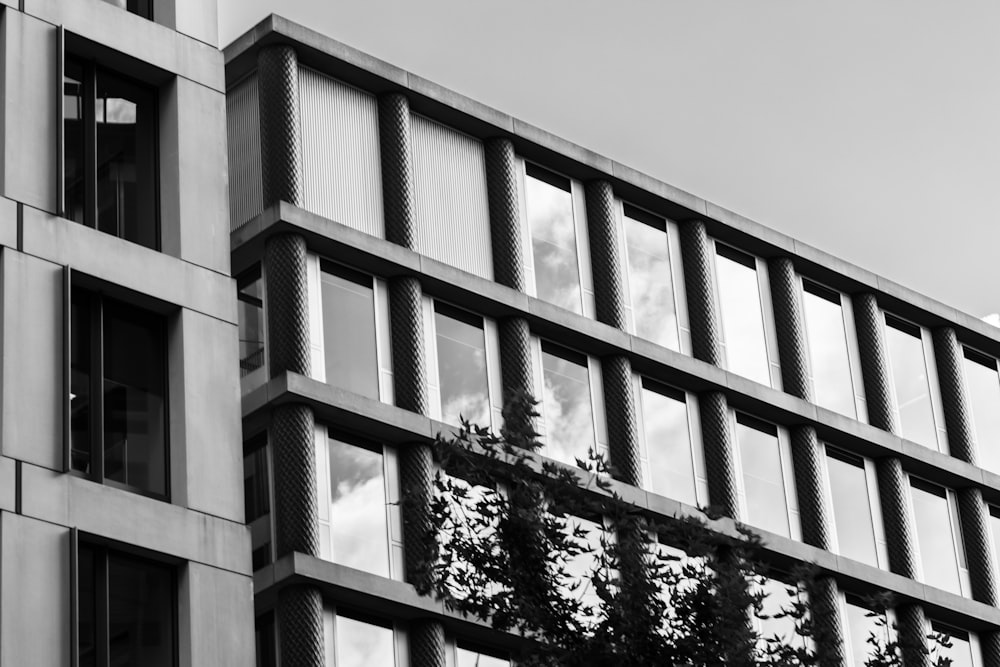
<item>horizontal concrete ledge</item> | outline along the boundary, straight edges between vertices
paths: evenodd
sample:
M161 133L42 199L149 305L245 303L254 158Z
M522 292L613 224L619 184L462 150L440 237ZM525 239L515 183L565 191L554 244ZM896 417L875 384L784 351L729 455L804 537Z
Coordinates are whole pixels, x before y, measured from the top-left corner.
M256 52L265 45L283 43L298 46L300 62L374 93L401 91L408 92L413 110L482 139L500 136L511 138L519 154L584 181L598 178L611 180L617 195L677 221L697 219L705 221L710 235L735 244L762 257L791 256L800 272L848 293L876 292L885 306L930 327L948 323L960 329L960 339L1000 358L1000 330L978 319L855 266L750 219L716 205L508 115L272 13L225 49L228 86L256 68Z
M427 294L494 319L513 316L526 318L533 333L595 356L623 354L630 358L634 372L694 393L715 390L724 392L733 408L783 426L814 425L822 440L872 458L900 456L906 469L951 488L979 486L988 502L1000 503L1000 477L959 460L793 396L545 302L486 279L476 276L281 201L232 233L234 271L244 271L262 258L267 237L283 233L303 234L311 251L386 279L404 274L418 276Z

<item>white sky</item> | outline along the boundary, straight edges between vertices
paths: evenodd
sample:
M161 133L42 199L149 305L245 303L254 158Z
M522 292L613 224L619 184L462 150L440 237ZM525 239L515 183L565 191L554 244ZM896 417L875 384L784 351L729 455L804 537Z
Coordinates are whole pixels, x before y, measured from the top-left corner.
M1000 41L1000 4L992 0L882 0L875 2L856 0L504 0L355 0L219 0L221 43L227 43L272 11L820 248L979 317L1000 310Z

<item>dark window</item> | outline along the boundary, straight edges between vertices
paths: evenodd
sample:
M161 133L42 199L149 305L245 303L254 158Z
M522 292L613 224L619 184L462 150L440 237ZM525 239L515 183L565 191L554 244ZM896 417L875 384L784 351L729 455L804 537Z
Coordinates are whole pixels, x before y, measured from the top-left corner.
M105 2L126 10L129 12L151 20L153 19L153 0L104 0Z
M85 225L153 249L158 249L159 243L156 159L157 96L155 90L83 59L67 56L65 64L63 110L65 153L64 189L65 197L64 216Z
M146 494L162 497L167 495L166 380L165 326L163 317L90 292L74 289L71 296L70 467L97 481L121 486Z
M264 327L263 288L260 267L258 266L238 278L238 316L240 351L240 375L243 377L262 367L264 363Z
M78 554L78 650L80 667L110 667L114 665L142 665L146 667L173 667L175 663L175 592L174 573L172 567L97 546L81 545Z
M377 352L375 290L374 279L370 276L330 262L322 261L321 288L323 307L323 329L326 377L328 383L377 400L379 396L379 373Z
M245 446L244 473L245 520L251 530L252 548L252 566L255 571L271 562L271 530L270 513L271 509L270 492L270 466L266 435L262 434L249 440Z

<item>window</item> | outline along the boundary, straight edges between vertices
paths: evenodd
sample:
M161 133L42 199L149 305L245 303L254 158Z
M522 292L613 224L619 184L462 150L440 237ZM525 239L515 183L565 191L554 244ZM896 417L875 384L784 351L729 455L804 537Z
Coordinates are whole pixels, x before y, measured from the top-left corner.
M853 330L850 309L843 306L844 297L840 293L803 279L803 302L813 384L816 403L821 406L853 418L858 416L856 395L853 378L856 370L853 366L851 351L855 343L851 338Z
M864 458L827 446L827 466L838 549L838 553L853 559L878 567L879 563L875 524L877 496L874 471Z
M775 425L738 413L736 417L736 430L741 470L742 496L745 519L750 525L788 537L799 539L799 528L792 518L797 512L791 478L790 457L787 441Z
M265 347L264 342L264 328L263 289L260 266L259 265L237 278L238 294L239 357L240 377L245 378L264 366Z
M324 630L326 649L326 664L337 667L394 667L397 663L397 655L401 653L395 631L391 624L380 619L369 618L360 616L347 615L328 606L324 611Z
M499 354L494 323L479 316L440 302L432 302L429 298L425 300L425 315L428 346L428 366L430 373L431 416L453 425L459 425L461 416L473 424L486 427L494 425L493 416L501 411L498 399L500 379L494 376L499 369L496 360Z
M174 574L172 568L152 561L116 552L103 547L81 544L78 551L78 612L77 625L78 643L76 648L80 667L110 667L114 665L142 665L146 667L173 667L175 663L176 623Z
M990 518L989 520L994 548L994 557L996 562L1000 564L1000 507L990 505L988 506Z
M920 581L959 594L963 593L962 573L959 568L964 569L964 551L960 541L956 503L950 492L944 488L911 476L910 480L912 500L922 574Z
M160 497L167 497L167 374L165 325L163 317L94 293L73 288L71 296L70 347L70 468L97 481Z
M585 552L570 556L565 559L565 571L566 577L561 580L561 596L566 599L579 601L582 605L580 617L575 620L585 627L592 625L599 621L603 615L603 603L596 590L595 579L599 576L609 577L610 573L601 570L601 556L603 552L602 540L611 539L600 516L585 518L565 514L565 532L576 543L586 548ZM572 536L578 531L582 531L584 536L577 538Z
M846 627L849 644L849 664L853 667L865 667L866 661L870 658L873 646L868 642L870 637L876 638L881 646L886 646L891 640L890 634L892 625L885 612L875 612L859 597L852 594L845 594Z
M765 385L773 386L769 350L768 338L774 335L768 331L763 308L767 292L765 266L759 264L757 258L716 242L715 268L725 352L726 368L735 373Z
M969 392L971 410L975 428L979 466L996 473L1000 473L1000 377L997 370L997 360L966 347L964 351L964 366Z
M151 20L153 17L153 0L103 0L107 3L126 10L129 12Z
M391 523L394 531L400 530L399 499L395 451L380 445L347 439L331 434L317 441L319 480L319 516L322 558L385 577L399 576L401 547L401 535L389 533Z
M979 651L976 637L969 632L932 620L930 624L930 632L944 634L951 646L946 648L932 644L931 654L930 658L933 664L937 665L939 660L946 659L951 667L977 667L979 663L978 655Z
M532 260L535 294L538 298L579 314L583 313L581 277L577 237L577 225L574 215L574 200L571 181L567 178L526 163L525 168L525 204Z
M252 545L252 566L255 571L271 562L271 537L272 533L270 511L271 503L270 453L265 433L250 439L245 446L247 453L244 458L244 491L246 522L250 528Z
M693 420L689 420L688 405L684 392L643 379L640 390L640 420L644 457L646 461L645 482L644 486L658 494L670 497L693 506L699 506L696 479L705 475L697 475L695 455L692 447L691 426ZM697 470L704 470L700 459L697 463Z
M586 355L543 341L540 345L540 363L534 367L541 369L541 411L542 419L539 430L545 445L543 452L548 457L573 465L577 459L587 460L589 449L599 449L595 421L593 389L600 386L600 381L593 382L591 365Z
M902 437L937 450L939 445L935 414L935 401L932 396L931 371L933 359L929 341L924 337L922 328L886 313L886 338Z
M758 644L759 651L766 651L768 640L775 640L780 644L805 648L805 638L796 632L796 619L788 615L802 594L793 586L778 580L765 577L756 585L764 596L761 605L760 616L755 616L754 621L761 640Z
M623 204L626 273L633 325L632 330L636 335L674 350L680 350L679 329L674 287L675 281L672 269L671 252L677 241L672 241L667 221L627 204Z
M159 249L157 174L157 96L155 90L83 59L67 56L65 63L63 111L64 133L64 216L85 225L153 249Z
M456 656L455 663L456 667L510 667L511 663L509 659L500 657L484 652L477 648L471 648L461 643L456 646Z

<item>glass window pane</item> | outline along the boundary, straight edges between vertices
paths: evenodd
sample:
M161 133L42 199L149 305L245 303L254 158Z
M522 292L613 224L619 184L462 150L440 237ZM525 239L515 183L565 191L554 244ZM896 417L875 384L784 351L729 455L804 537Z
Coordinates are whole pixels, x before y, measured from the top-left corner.
M565 564L565 570L568 577L562 581L567 585L559 592L566 599L577 600L594 612L593 616L586 613L579 621L585 624L596 622L602 614L601 610L602 602L595 589L594 580L600 566L601 542L605 531L599 522L567 514L565 528L567 534L572 535L578 528L585 532L581 542L590 550L567 558Z
M728 370L766 385L771 384L757 271L750 265L734 258L738 253L722 246L717 246L716 265L721 314L726 350L726 358ZM746 256L746 262L754 262L753 258Z
M239 281L238 298L239 352L241 377L245 376L257 369L262 367L264 362L264 335L263 284L258 269L256 273L243 278Z
M457 425L461 415L470 422L482 426L490 426L490 410L485 341L482 319L439 305L436 309L435 320L442 421Z
M994 556L997 563L1000 563L1000 507L991 506L989 507L990 517L990 526L992 534L994 549Z
M543 405L545 424L545 455L563 462L574 464L576 459L588 460L588 450L595 445L594 425L590 391L589 372L585 356L543 343L542 348L542 360L544 384Z
M174 621L172 573L169 568L115 554L108 554L109 606L108 610L110 655L110 665L142 665L146 667L174 667Z
M863 460L854 461L850 455L843 455L839 453L827 455L828 470L833 504L834 517L840 553L848 557L878 567L876 545L866 473Z
M373 399L379 399L374 286L371 278L337 266L324 263L322 277L324 351L326 363L326 382Z
M330 515L334 562L389 577L389 555L387 509L383 455L378 452L330 438L329 447L331 503Z
M457 667L510 667L510 660L495 657L475 651L459 647L457 649Z
M857 416L843 312L839 294L833 293L829 296L837 298L836 302L812 292L807 282L804 294L804 309L816 401L818 405L851 417Z
M160 495L166 495L166 445L165 430L166 376L164 326L160 317L106 300L104 304L104 383L104 458L105 478Z
M395 663L395 651L393 629L360 621L338 615L335 622L336 667L393 667Z
M68 57L65 62L63 86L64 160L65 217L80 223L85 223L86 191L86 172L87 166L85 142L86 106L84 94L84 66L78 61Z
M626 207L624 220L628 274L635 333L639 336L675 350L679 350L677 316L676 318L666 227L658 228L629 216L629 207Z
M922 580L930 585L961 594L957 556L952 530L950 509L945 489L911 478L912 499L923 574Z
M936 665L938 660L945 659L950 660L949 667L974 667L973 648L968 633L932 621L932 631L945 634L949 639L951 646L946 648L932 644L931 659Z
M525 182L525 194L528 223L531 236L537 298L544 300L577 313L582 313L581 288L576 246L576 235L569 181L534 168L528 164ZM555 185L554 181L565 181L562 187Z
M789 612L799 597L796 589L778 580L770 579L765 579L761 587L765 596L762 602L761 615L769 618L758 618L760 631L761 639L777 638L782 645L803 645L804 639L796 633L796 620L790 616L776 617L780 614Z
M73 289L71 299L71 385L70 390L71 430L71 469L89 474L91 472L92 458L91 384L92 380L91 357L92 353L91 330L91 319L92 307L89 295Z
M682 395L675 397L643 387L642 392L642 410L646 448L651 478L649 488L655 492L697 506L694 469L686 403Z
M887 317L886 337L890 363L899 411L902 436L908 439L937 450L937 436L934 421L928 376L923 346L919 331L906 331L895 325L895 321Z
M151 248L158 247L155 177L155 94L150 90L136 85L114 74L99 69L96 76L96 103L97 229Z
M872 613L868 608L848 602L846 606L847 623L851 647L851 667L865 667L865 663L871 654L872 646L868 641L869 637L877 637L881 646L885 646L889 641L887 634L889 630L888 623L880 628L877 622L879 617L868 615ZM883 613L880 618L885 618Z
M988 359L990 365L985 365L977 359L971 359L968 350L964 362L978 448L979 464L984 468L1000 474L1000 377L997 372L995 359Z
M78 553L78 641L79 667L97 667L97 610L95 560L94 550L85 545L81 544Z
M747 418L741 416L737 426L737 435L743 472L743 480L746 497L747 523L754 526L785 536L790 536L787 504L785 493L779 449L779 442L775 431L766 432L742 422Z

